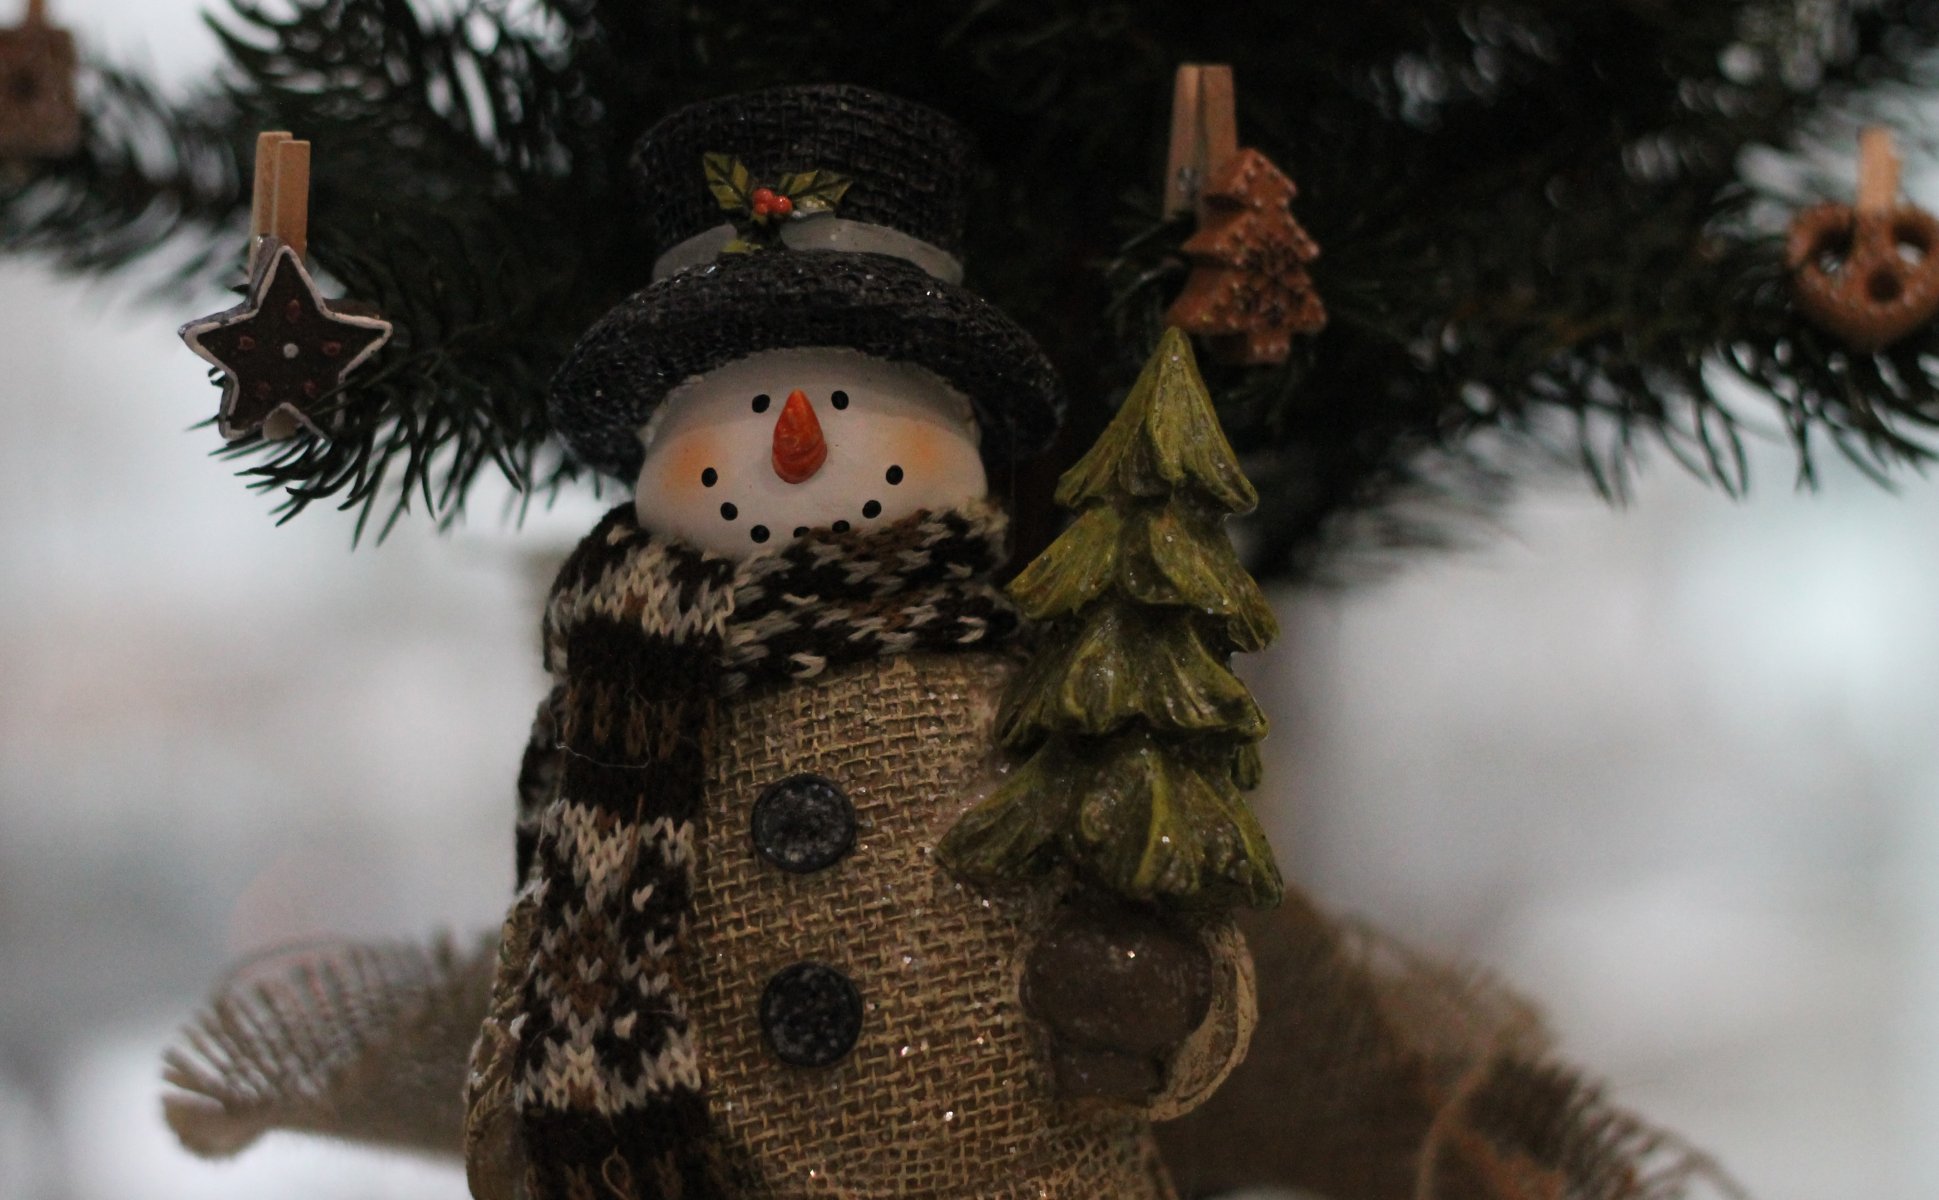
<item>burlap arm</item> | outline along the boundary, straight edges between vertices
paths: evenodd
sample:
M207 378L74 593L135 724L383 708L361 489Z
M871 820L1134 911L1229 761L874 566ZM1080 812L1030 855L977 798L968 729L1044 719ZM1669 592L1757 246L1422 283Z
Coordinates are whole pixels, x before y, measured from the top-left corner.
M429 945L335 943L286 948L240 966L165 1058L164 1116L187 1148L206 1157L231 1157L274 1129L302 1132L444 1156L455 1153L462 1116L457 1106L465 1055L482 1013L491 969L490 945L464 946L442 939Z
M1566 1196L1573 1200L1714 1200L1743 1194L1710 1160L1678 1139L1609 1103L1591 1079L1557 1061L1534 1008L1493 979L1421 955L1387 936L1326 914L1294 888L1278 910L1242 917L1256 950L1265 1010L1248 1059L1199 1111L1157 1130L1165 1160L1184 1195L1276 1188L1363 1200L1511 1200Z

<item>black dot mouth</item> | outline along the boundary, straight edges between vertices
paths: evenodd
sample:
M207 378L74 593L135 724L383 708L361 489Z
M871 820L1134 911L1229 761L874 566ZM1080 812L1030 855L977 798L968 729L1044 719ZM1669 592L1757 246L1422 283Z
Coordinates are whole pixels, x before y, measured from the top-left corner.
M719 511L723 519L730 521L734 520L739 516L737 506L730 502L725 502L721 504Z
M875 500L870 500L864 505L862 510L863 516L867 519L873 519L879 516L882 510L882 506L880 502Z
M719 478L718 473L713 467L707 467L701 474L701 481L704 487L711 488L717 484Z
M892 465L885 474L886 482L892 486L899 485L903 480L905 476L902 466Z
M770 532L765 525L754 525L750 531L750 539L757 544L764 543L769 540Z

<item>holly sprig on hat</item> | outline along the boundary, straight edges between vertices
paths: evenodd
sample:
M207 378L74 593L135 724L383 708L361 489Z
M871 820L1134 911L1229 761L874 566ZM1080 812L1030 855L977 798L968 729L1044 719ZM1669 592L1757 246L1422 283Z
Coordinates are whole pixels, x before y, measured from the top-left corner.
M852 184L852 179L833 171L819 169L784 173L771 183L758 180L739 158L723 153L703 154L703 167L710 190L723 210L732 216L739 236L724 248L725 253L753 252L778 244L783 222L832 213Z

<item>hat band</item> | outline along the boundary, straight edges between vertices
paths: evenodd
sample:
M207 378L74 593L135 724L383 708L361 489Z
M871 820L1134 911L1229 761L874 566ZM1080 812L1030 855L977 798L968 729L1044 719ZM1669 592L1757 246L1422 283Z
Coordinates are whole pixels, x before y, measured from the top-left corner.
M945 283L959 284L964 274L961 261L935 245L886 226L821 214L787 222L780 230L781 241L790 249L884 254L907 261ZM654 282L716 261L738 234L732 223L724 223L677 243L657 258L651 275Z

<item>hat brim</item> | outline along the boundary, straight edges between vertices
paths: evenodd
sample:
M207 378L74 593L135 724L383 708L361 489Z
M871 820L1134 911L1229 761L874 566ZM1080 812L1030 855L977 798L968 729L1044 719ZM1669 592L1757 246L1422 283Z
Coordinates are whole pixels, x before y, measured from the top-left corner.
M927 368L968 397L981 424L983 456L993 464L1029 457L1047 447L1061 420L1062 391L1054 369L1029 334L987 301L897 258L869 253L777 249L737 255L656 282L615 307L584 335L554 377L549 402L554 427L577 457L601 472L629 481L637 475L643 454L637 433L670 391L687 380L751 354L769 350L833 345Z

